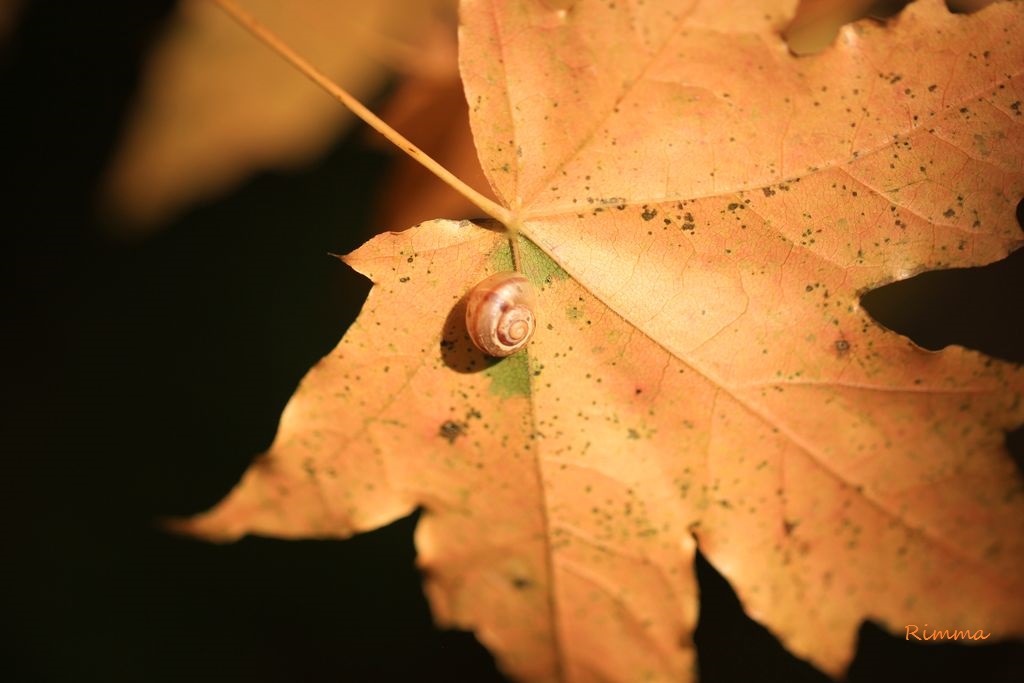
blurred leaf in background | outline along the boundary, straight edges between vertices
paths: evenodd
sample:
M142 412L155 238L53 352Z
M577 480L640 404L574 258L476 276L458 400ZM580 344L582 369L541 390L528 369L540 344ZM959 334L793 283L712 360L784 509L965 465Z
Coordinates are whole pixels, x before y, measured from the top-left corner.
M907 0L800 0L797 12L784 34L791 50L798 55L807 55L820 51L832 43L841 27L860 18L871 17L882 19L896 14L907 4ZM947 0L946 5L952 12L968 13L978 11L995 0Z
M354 119L345 109L243 31L208 0L183 0L147 61L142 88L109 173L105 201L122 226L136 230L165 221L187 203L226 192L256 170L295 167L323 154ZM369 100L385 86L393 72L436 73L438 59L432 56L429 26L454 19L454 0L380 0L369 3L358 0L307 0L285 3L268 0L249 0L245 6L280 33L295 49L362 100Z

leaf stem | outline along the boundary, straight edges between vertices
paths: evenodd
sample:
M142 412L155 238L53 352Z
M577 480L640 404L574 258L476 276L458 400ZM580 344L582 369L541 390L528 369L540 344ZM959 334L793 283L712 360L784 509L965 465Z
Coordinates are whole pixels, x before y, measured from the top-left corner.
M344 105L363 121L491 217L510 227L514 220L511 211L481 194L457 177L378 117L342 87L338 85L288 46L282 39L244 10L233 0L212 0L239 24L268 46L329 94Z

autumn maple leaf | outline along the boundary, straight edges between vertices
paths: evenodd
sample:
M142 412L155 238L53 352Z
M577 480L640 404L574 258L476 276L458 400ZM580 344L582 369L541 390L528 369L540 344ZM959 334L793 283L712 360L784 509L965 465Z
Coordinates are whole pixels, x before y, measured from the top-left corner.
M219 507L180 525L188 531L224 541L249 533L291 537L347 537L424 508L415 540L437 622L474 630L510 676L524 680L689 680L695 667L692 635L699 612L693 562L697 546L732 584L749 614L769 628L791 651L836 676L847 668L859 623L869 618L896 632L915 622L1011 637L1024 633L1024 505L1020 479L1005 451L1004 433L1024 421L1024 371L959 347L931 353L875 323L858 305L861 293L924 270L990 263L1021 244L1013 209L1024 188L1020 99L1024 17L1019 4L997 4L973 16L953 16L936 0L914 3L889 25L860 23L843 28L836 45L818 55L796 59L778 36L793 3L523 2L463 1L460 64L481 163L502 205L493 211L507 226L439 220L376 238L344 259L376 284L359 318L335 350L308 373L282 415L278 438ZM461 317L465 294L478 280L516 264L538 286L539 329L526 351L495 363L470 345Z

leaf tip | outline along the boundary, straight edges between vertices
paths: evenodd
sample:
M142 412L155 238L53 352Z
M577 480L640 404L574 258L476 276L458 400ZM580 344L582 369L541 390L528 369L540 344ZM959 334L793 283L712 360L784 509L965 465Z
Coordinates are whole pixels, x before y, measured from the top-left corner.
M156 527L165 533L213 542L226 543L238 540L243 534L220 526L207 523L209 512L189 517L172 516L156 518L155 523Z

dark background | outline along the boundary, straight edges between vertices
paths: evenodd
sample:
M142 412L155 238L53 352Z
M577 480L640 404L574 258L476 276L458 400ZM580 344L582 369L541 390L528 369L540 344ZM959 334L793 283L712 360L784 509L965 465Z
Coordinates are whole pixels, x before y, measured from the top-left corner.
M298 173L264 173L224 199L194 209L161 232L135 243L112 239L95 210L97 187L138 83L140 63L173 2L134 3L33 2L23 12L18 31L0 50L0 144L8 178L3 183L2 234L5 269L3 341L3 518L6 527L0 610L4 628L0 666L9 680L60 682L501 680L490 656L470 634L434 629L414 565L413 518L344 542L290 542L253 538L222 547L164 534L153 520L208 509L234 484L252 457L270 444L281 408L305 371L334 345L357 313L368 288L366 281L326 254L350 252L371 232L367 203L389 162L352 134L319 163ZM928 274L869 295L865 303L881 321L933 349L954 342L1024 363L1024 251L988 268ZM787 654L763 629L744 617L729 587L703 560L698 568L703 600L698 638L702 681L826 681L824 676ZM1007 643L975 647L908 643L864 625L851 681L1020 681L1024 675L1024 645ZM1010 439L1019 463L1023 440L1019 429Z

